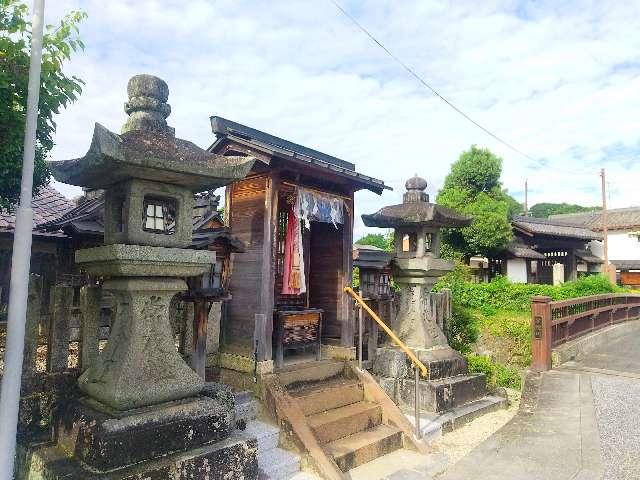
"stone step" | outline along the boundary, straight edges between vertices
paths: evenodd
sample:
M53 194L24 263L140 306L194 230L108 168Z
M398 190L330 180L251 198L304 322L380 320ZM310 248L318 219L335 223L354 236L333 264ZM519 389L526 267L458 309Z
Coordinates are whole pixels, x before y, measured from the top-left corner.
M258 480L288 480L295 475L300 472L300 458L299 456L280 448L276 448L269 451L267 455L258 457L258 465L259 471Z
M328 443L333 441L380 425L382 418L382 409L378 404L362 401L312 415L307 417L307 421L320 443Z
M364 397L363 385L353 380L340 377L335 379L329 380L317 384L313 384L308 387L288 392L297 400L305 415L310 415L362 401Z
M303 364L292 365L284 368L277 373L280 383L285 386L295 388L301 383L316 382L339 376L344 372L344 362L329 360L324 360L317 362L310 362Z
M336 463L342 471L346 472L351 469L368 462L402 447L402 432L398 428L385 425L378 425L372 429L357 433L334 441L326 445L327 450L333 457Z
M446 378L434 381L420 381L420 388L421 410L427 412L440 413L479 399L486 395L486 379L484 374L470 374ZM414 379L404 378L376 377L376 379L385 392L403 409L413 409L415 398Z
M485 396L486 392L486 379L484 374L470 374L449 377L434 381L424 382L427 387L425 394L422 399L422 405L424 410L435 412L441 412L469 403Z
M456 407L446 412L440 414L426 413L421 416L421 430L423 438L427 441L439 439L442 434L452 431L461 427L473 420L483 415L497 410L502 408L506 408L508 402L505 398L497 396L486 396L480 399L461 406ZM414 412L406 410L405 415L411 424L415 426L415 421Z
M236 421L243 420L247 423L255 419L257 416L260 406L259 401L253 397L251 393L246 391L235 393L235 405Z
M254 420L249 422L248 422L244 431L248 435L257 439L258 445L258 457L260 458L264 455L268 455L270 451L278 447L279 437L279 428L261 421Z
M460 354L453 355L450 350L445 349L429 351L427 355L419 351L418 356L428 368L428 380L433 381L455 376L468 374L468 367L466 359Z

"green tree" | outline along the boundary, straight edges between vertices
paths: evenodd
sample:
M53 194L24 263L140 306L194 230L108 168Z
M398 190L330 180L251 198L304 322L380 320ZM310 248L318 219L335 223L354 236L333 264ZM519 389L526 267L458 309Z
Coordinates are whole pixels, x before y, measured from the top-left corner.
M359 239L355 243L359 245L369 245L377 247L382 249L386 251L393 251L393 233L392 231L386 234L368 234Z
M601 207L587 207L575 204L561 203L551 203L543 202L533 205L529 210L529 214L534 217L541 218L546 218L551 215L560 214L592 212L601 210Z
M444 229L443 234L443 250L450 257L462 256L467 257L477 254L491 257L504 248L512 238L512 231L510 221L511 216L521 212L521 205L506 192L500 181L502 170L502 160L487 149L482 149L473 145L469 150L462 153L457 161L452 164L450 172L445 179L444 184L437 197L438 203L471 216L473 220L470 226L460 229Z
M25 127L30 49L31 28L27 5L17 0L0 0L0 210L6 210L16 203L19 196L22 165L24 131ZM34 194L49 181L50 175L45 162L48 153L54 146L53 137L56 127L54 116L63 107L76 100L81 92L83 81L77 77L64 75L63 63L71 58L72 53L85 48L78 35L78 25L87 15L82 11L72 11L63 18L58 25L47 25L44 32L41 80L34 175Z

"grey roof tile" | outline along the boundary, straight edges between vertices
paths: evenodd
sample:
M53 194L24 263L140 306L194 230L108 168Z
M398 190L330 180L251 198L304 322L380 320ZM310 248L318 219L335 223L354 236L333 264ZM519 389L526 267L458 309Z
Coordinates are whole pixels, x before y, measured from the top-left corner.
M601 240L603 235L587 228L572 225L563 221L554 219L543 219L531 217L514 216L512 219L512 225L516 228L534 235L543 235L554 236L584 240Z
M640 207L626 207L628 208L610 209L607 212L607 225L610 230L629 230L640 229ZM568 214L559 214L550 216L549 219L552 220L583 227L598 231L602 231L602 211L592 212Z
M60 217L67 212L76 206L73 201L65 197L51 186L47 185L41 189L39 193L32 199L33 219L34 228L38 225L52 221ZM0 228L6 231L11 231L15 229L15 212L4 212L0 213Z

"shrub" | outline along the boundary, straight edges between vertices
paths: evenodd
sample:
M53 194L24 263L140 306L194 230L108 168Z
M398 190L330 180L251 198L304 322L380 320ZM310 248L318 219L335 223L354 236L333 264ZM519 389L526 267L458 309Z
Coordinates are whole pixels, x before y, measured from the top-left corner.
M529 309L532 296L540 295L552 297L553 301L605 293L624 292L624 289L613 284L605 277L601 275L590 276L556 286L539 284L522 284L510 282L507 278L499 276L488 283L472 283L464 280L460 271L457 269L441 279L436 285L436 289L447 288L451 289L454 301L464 307L478 309L515 310L520 311Z
M515 368L491 360L488 356L472 354L467 356L469 371L473 373L481 373L485 374L487 381L487 388L491 391L498 387L505 387L509 388L520 389L521 385L521 377L519 371Z
M471 346L477 341L479 334L479 329L477 324L477 320L470 310L463 307L455 302L452 307L452 316L446 324L446 333L449 344L452 348L462 353L467 353L471 351Z

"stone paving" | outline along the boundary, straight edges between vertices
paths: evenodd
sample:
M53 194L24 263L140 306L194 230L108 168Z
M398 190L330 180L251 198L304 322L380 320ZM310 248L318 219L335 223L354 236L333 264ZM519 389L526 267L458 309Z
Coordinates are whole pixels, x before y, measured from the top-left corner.
M537 379L536 394L528 402L530 408L523 408L514 419L444 473L433 477L439 480L466 480L472 478L487 480L628 480L640 478L640 355L640 346L635 335L629 335L597 349L578 362L568 362L557 369L543 374Z

